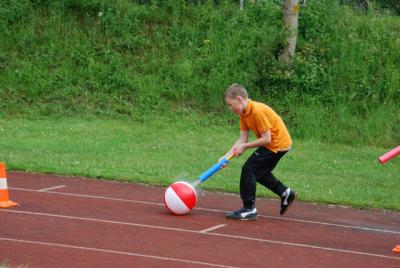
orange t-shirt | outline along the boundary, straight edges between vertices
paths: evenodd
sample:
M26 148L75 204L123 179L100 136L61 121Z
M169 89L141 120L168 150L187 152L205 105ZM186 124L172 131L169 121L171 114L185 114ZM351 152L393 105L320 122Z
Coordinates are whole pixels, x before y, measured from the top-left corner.
M292 143L290 135L283 121L277 113L270 107L265 104L253 101L248 98L248 103L247 107L245 111L240 117L240 130L245 131L250 129L256 134L257 138L260 138L262 133L270 130L271 134L271 142L264 146L268 149L276 153L278 151L284 151L289 149Z

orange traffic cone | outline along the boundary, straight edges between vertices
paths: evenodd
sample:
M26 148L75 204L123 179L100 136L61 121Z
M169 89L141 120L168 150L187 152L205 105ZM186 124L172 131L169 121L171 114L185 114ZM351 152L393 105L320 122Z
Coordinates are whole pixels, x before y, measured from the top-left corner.
M9 201L9 196L7 184L6 172L6 168L5 164L0 162L0 208L6 208L14 206L18 204L10 200Z
M398 245L394 248L393 249L392 251L398 253L400 253L400 245Z

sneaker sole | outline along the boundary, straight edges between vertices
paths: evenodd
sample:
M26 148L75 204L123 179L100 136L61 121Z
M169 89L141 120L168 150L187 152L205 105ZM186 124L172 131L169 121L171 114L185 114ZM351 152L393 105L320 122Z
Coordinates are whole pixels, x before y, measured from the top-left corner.
M256 217L252 218L233 218L227 217L225 218L229 220L233 220L248 221L254 221L258 219L257 215Z
M256 221L257 219L257 217L253 218L247 218L239 219L242 221Z

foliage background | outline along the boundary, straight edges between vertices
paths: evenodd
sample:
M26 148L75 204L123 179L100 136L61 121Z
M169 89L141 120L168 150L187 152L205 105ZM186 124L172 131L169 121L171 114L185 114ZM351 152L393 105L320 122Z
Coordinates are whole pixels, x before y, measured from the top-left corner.
M5 116L27 116L72 115L86 113L104 116L126 116L145 121L151 114L182 112L210 113L219 116L221 124L232 123L224 108L221 96L226 87L235 81L245 85L254 99L265 101L281 113L291 128L294 137L337 142L394 146L400 139L400 49L400 20L394 5L392 11L381 7L379 1L365 10L338 1L309 1L301 8L296 59L292 66L282 66L276 59L286 33L281 28L281 1L260 1L255 5L246 5L242 12L234 1L188 1L70 0L55 1L41 0L4 0L0 5L0 98L0 115Z

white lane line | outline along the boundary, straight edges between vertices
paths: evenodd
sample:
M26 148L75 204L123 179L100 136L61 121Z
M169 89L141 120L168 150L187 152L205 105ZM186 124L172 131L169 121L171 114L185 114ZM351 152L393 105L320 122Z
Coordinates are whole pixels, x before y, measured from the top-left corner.
M205 233L216 230L217 229L221 228L226 226L226 224L219 224L221 225L217 225L206 229L204 229L198 232L202 233Z
M348 225L331 223L325 222L306 220L293 218L283 217L268 216L259 214L258 217L288 221L299 222L309 224L321 225L337 227L349 229L377 232L384 233L396 234L400 234L400 231L391 230L365 227ZM105 197L88 195L76 194L71 193L59 192L46 191L45 193L51 194L55 194L69 196L98 199L105 200L115 201L128 202L143 204L151 205L164 206L164 203L158 203L143 201L125 199ZM196 210L201 210L210 212L225 213L231 212L229 211L219 210L215 209L201 208L193 208ZM10 188L8 189L23 191L33 192L37 192L37 190L22 188Z
M322 225L342 228L359 230L376 232L385 233L395 234L400 235L400 231L391 230L365 227L348 225L325 222L316 221L299 219L294 218L282 217L272 216L262 215L258 214L258 217L277 220L287 221L298 222L308 224ZM216 210L212 209L200 208L194 208L199 210L227 213L232 212L230 211Z
M67 186L65 185L59 185L57 186L51 187L38 190L40 192L44 192L53 190L63 188Z
M47 191L43 193L50 194L52 194L69 196L87 198L115 201L126 202L136 203L143 204L151 205L164 206L164 204L160 203L149 202L145 201L133 200L117 198L106 197L98 196L86 195L69 193L63 192L59 192ZM10 188L9 186L9 189L14 190L24 191L33 192L38 192L37 190L21 188Z
M117 254L124 255L154 259L168 261L178 262L183 263L196 264L206 266L216 267L229 268L236 268L238 267L222 265L210 263L205 262L195 261L184 259L173 258L142 254L131 252L120 251L112 250L97 248L86 247L63 244L45 242L25 240L0 237L0 240L12 242L16 242L29 244L40 245L65 248L75 249L105 253Z
M88 218L62 215L46 213L41 213L8 209L6 210L0 210L0 212L7 212L40 216L52 217L69 219L95 222L124 225L140 227L145 228L149 228L173 231L190 233L204 235L224 237L234 239L262 242L273 244L278 244L288 246L294 246L304 248L309 248L313 249L344 253L384 258L389 259L393 259L400 260L400 257L396 257L385 255L371 253L365 252L348 250L333 248L297 243L287 242L275 240L253 238L251 237L233 235L218 233L209 233L211 232L202 233L198 231L179 228L142 224L126 222L121 222L117 221L107 220L92 218Z
M267 216L259 215L259 217L263 217L271 219L281 220L285 220L303 223L321 225L336 227L340 227L343 228L361 230L366 231L379 232L384 233L395 234L400 235L400 231L397 231L385 229L381 229L365 227L357 226L352 226L348 225L331 223L315 221L299 219L291 218L284 218L273 216Z

